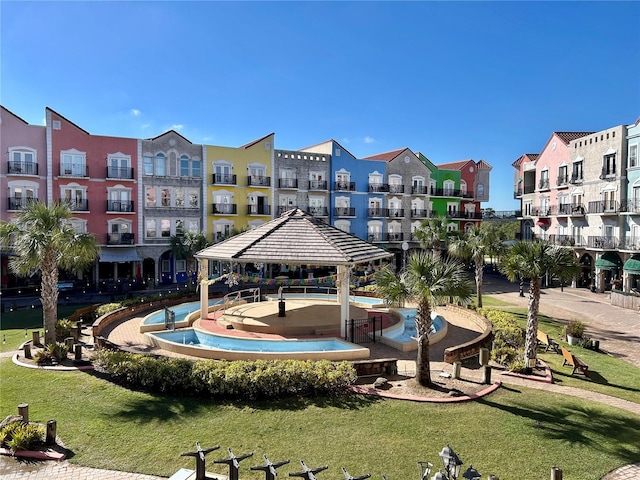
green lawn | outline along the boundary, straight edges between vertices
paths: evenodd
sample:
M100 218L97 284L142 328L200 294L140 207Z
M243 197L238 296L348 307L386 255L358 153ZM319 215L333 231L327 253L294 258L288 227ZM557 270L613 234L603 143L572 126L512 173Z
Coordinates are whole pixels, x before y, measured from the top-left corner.
M205 448L220 444L221 450L208 455L208 470L226 475L226 466L213 464L213 460L227 458L227 446L237 454L254 453L254 457L241 463L241 478L261 480L263 473L250 471L249 466L262 464L262 454L266 453L272 461L291 459L291 464L280 468L281 477L300 470L300 458L310 467L330 465L323 478L340 478L340 467L345 467L352 475L371 474L373 478L403 479L418 478L417 460L427 460L439 465L438 453L447 442L459 453L466 466L473 464L484 476L493 473L504 479L548 478L552 466L563 468L565 480L597 480L610 470L640 459L640 416L577 398L506 386L479 401L460 404L429 404L356 396L250 403L213 401L146 394L119 388L91 373L42 371L17 367L7 358L0 361L0 416L15 414L19 403L28 402L32 421L56 419L59 434L71 452L70 461L81 465L169 476L181 467L194 468L194 458L179 456L181 452L193 451L196 440Z
M514 304L503 301L489 295L482 295L483 305L484 308L492 307L496 307L509 306ZM477 297L473 295L473 303L477 305Z

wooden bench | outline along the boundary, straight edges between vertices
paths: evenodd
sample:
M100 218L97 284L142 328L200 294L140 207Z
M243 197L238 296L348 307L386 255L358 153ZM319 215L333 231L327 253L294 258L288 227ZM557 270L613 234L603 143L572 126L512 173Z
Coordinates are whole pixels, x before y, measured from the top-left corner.
M561 348L562 354L564 358L563 362L563 366L568 365L573 367L572 375L578 370L586 376L584 377L588 377L588 365L582 361L563 346Z
M545 353L551 349L557 353L561 353L559 351L559 344L554 340L546 333L538 329L537 333L538 347L545 347Z

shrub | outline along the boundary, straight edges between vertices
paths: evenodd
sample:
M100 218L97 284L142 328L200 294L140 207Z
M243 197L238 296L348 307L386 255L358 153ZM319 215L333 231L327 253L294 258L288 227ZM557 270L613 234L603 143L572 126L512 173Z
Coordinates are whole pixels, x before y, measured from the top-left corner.
M5 426L0 432L0 444L9 448L13 451L22 450L32 450L38 447L44 443L45 429L42 425L22 422L14 422Z
M71 335L71 329L75 326L75 322L65 318L64 319L58 320L55 325L56 337L56 341L62 341Z
M565 328L565 332L567 336L571 336L577 338L583 338L585 328L583 322L573 320Z
M99 306L96 310L96 316L99 317L106 314L122 308L123 305L120 303L106 303L108 304L103 304Z
M67 346L63 343L51 343L53 344L48 344L41 350L35 354L34 359L35 363L40 366L47 365L52 365L55 361L60 362L66 358L69 350Z
M518 325L516 318L513 314L501 310L489 308L482 308L477 311L492 322L494 336L491 354L492 359L511 370L518 367L519 362L524 362L525 330Z
M112 376L115 381L133 388L156 392L173 392L185 395L196 395L215 398L270 399L304 395L326 395L339 393L356 380L356 372L350 362L283 360L244 360L232 361L200 360L194 361L164 357L158 358L137 354L100 350L94 360L96 367Z

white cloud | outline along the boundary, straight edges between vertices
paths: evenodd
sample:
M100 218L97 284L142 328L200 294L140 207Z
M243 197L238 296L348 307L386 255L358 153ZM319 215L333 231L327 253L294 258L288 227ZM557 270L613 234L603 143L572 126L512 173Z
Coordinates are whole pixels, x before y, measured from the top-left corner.
M145 130L150 128L151 126L151 124L147 123L142 125L141 124L141 129Z
M375 139L374 138L369 136L365 136L364 138L364 142L368 144L373 143L375 143Z
M170 127L171 130L174 130L178 132L182 130L184 127L184 125L180 124L175 124Z
M131 108L130 113L133 116L137 116L141 115L141 111L137 109L132 109Z
M347 144L349 143L349 139L347 138L343 138L342 141L342 143Z

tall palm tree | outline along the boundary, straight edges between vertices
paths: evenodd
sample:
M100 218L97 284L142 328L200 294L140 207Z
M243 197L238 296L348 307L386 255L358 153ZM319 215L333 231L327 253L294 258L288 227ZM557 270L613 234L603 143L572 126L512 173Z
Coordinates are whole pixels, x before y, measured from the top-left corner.
M542 277L547 274L558 277L562 282L569 282L579 271L580 267L572 249L551 244L545 241L533 242L518 241L514 244L502 260L500 270L507 276L510 281L514 281L529 278L529 289L525 349L525 366L528 370L537 357L537 341L538 319L540 296L540 282Z
M431 386L429 355L429 349L430 343L428 335L431 329L432 321L431 315L433 306L444 302L450 297L464 303L470 301L471 289L469 279L462 264L452 259L442 260L435 253L423 251L416 251L410 255L406 267L397 275L387 267L381 269L375 274L376 290L389 306L403 306L407 300L416 303L416 314L415 319L418 347L416 365L416 378L419 384L427 387Z
M58 286L58 268L79 270L95 261L98 255L98 246L94 236L90 234L78 234L69 222L72 212L67 204L57 202L48 207L43 202L29 202L13 220L0 222L0 242L11 249L13 254L9 261L9 268L18 275L28 275L39 270L41 275L41 296L46 344L55 343L55 324L57 320Z
M488 231L484 230L477 226L464 233L460 237L454 238L449 242L448 249L449 253L454 256L462 259L472 261L474 265L477 302L478 307L482 307L482 297L483 271L485 257L489 255L499 254L502 244L498 239Z
M420 243L423 248L430 249L438 256L440 256L443 244L446 243L447 235L447 227L448 221L446 217L433 217L422 221L421 225L414 233L416 238Z
M188 231L181 235L175 235L170 238L170 246L175 259L180 260L186 259L187 263L187 272L191 272L195 271L196 263L194 255L199 251L207 247L208 243L205 235L201 232L194 232ZM188 283L191 287L192 282L192 278L189 274Z

